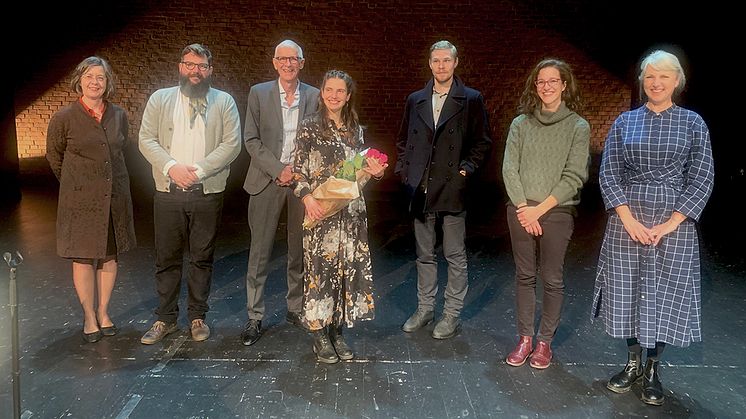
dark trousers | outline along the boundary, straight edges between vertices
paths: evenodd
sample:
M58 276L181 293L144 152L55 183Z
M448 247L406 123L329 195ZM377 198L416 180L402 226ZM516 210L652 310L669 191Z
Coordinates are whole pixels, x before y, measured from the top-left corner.
M173 187L171 192L155 192L154 203L155 249L156 257L156 285L159 298L159 306L156 312L159 320L168 323L176 323L178 316L178 301L182 276L183 255L186 250L188 256L187 282L188 290L188 317L190 322L195 319L204 319L209 307L207 303L210 290L216 237L223 206L223 193L205 194L201 191L185 192Z
M429 310L433 309L438 288L437 261L435 252L436 236L436 221L442 221L443 239L443 252L448 265L448 279L445 294L444 312L458 317L464 305L464 301L468 288L467 257L465 246L465 225L466 211L455 213L442 212L432 213L426 213L415 216L414 225L417 258L416 263L418 275L418 307Z
M521 226L516 214L516 207L508 204L507 217L516 272L516 318L518 333L522 336L534 336L537 273L541 275L543 283L542 311L539 332L536 339L551 343L559 323L564 295L563 269L566 250L574 228L574 219L571 213L561 210L551 210L539 220L544 234L537 237L530 234Z

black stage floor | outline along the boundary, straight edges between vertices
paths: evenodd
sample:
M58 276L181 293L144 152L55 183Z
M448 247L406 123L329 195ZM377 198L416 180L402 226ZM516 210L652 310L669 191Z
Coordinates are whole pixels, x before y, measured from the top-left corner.
M70 264L55 255L56 181L24 187L22 203L0 212L0 251L21 250L26 260L18 269L21 358L21 410L23 418L338 418L372 418L691 417L746 417L745 351L746 287L742 247L718 234L718 224L704 232L703 267L703 342L685 349L668 347L661 372L667 399L664 407L645 406L639 399L640 388L622 395L605 390L605 381L627 361L624 342L607 337L598 323L589 320L591 294L604 220L598 196L593 194L581 213L566 261L566 298L560 327L553 344L554 360L547 370L508 366L503 360L515 342L513 265L502 205L488 198L488 192L475 197L468 222L470 286L460 335L441 342L430 337L431 327L408 335L399 328L416 306L414 247L410 224L391 194L383 190L369 192L371 242L377 297L377 318L347 331L356 356L354 360L333 365L317 364L311 350L311 337L285 322L284 283L285 243L280 236L271 262L264 336L255 346L243 347L238 338L246 319L245 277L249 236L245 212L247 197L240 190L228 196L217 253L208 321L213 333L208 342L196 343L189 338L184 309L180 321L183 330L150 347L139 344L139 338L150 326L157 301L153 277L152 215L149 200L136 197L136 225L140 247L122 256L110 312L121 334L90 345L81 340L82 317L72 284ZM12 417L11 353L8 269L3 265L0 274L0 377L9 377L0 382L0 418Z

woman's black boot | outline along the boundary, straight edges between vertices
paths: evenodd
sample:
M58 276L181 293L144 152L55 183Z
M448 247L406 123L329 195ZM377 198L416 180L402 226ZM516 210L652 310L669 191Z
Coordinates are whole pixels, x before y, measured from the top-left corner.
M316 355L319 362L331 364L337 363L339 359L331 342L327 333L327 328L323 328L312 332L314 339L313 346L313 350Z
M628 362L622 371L610 378L607 384L607 388L612 391L618 393L625 393L629 391L633 384L641 378L643 374L643 370L641 362L641 352L628 352Z
M644 369L641 400L645 403L658 406L663 404L665 398L659 378L658 368L660 360L648 358Z
M354 355L351 349L344 340L342 333L342 326L329 325L329 336L338 357L343 360L349 360L353 359Z

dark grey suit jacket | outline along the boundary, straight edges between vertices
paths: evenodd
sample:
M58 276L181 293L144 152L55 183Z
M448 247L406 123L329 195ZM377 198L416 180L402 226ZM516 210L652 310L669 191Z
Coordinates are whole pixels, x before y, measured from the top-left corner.
M278 177L285 166L280 160L283 143L283 128L279 84L277 79L252 86L248 98L248 105L244 129L244 142L251 159L244 185L244 189L251 195L256 195L266 188L268 184ZM318 106L319 89L301 82L299 90L300 95L298 123L315 112Z

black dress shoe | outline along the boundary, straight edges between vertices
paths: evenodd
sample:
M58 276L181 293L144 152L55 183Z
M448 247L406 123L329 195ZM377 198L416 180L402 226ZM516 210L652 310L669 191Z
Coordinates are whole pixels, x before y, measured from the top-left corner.
M242 333L241 334L241 338L243 345L248 346L252 345L258 341L262 334L261 325L261 320L250 319L247 323Z
M91 333L88 333L82 332L82 336L84 341L88 343L95 343L102 339L102 332L99 330L96 331Z
M304 329L304 327L301 320L301 314L297 312L288 311L285 318L287 322L299 328Z
M115 336L118 332L118 330L116 326L112 324L112 326L105 327L101 327L101 332L103 336L108 336L106 337Z

